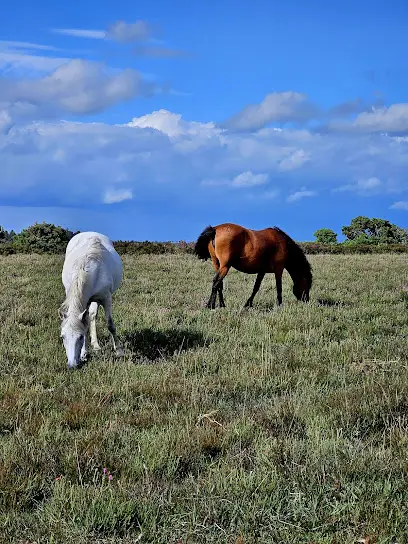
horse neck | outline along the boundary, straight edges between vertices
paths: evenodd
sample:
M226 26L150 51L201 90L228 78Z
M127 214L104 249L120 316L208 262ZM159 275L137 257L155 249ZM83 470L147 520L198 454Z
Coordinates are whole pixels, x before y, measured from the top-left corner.
M85 269L86 259L81 259L77 266L77 270L66 297L65 304L67 310L68 319L77 318L86 308L89 296L87 292L89 289L89 275Z
M291 277L294 284L296 284L307 277L308 271L306 268L305 263L301 260L295 260L289 255L285 268Z

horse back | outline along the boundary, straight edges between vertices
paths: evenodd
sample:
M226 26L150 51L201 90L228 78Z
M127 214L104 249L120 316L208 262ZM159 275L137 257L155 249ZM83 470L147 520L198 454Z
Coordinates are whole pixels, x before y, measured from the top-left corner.
M259 271L274 272L276 267L284 266L287 251L285 241L274 228L270 228L259 230L253 230L233 224L228 223L216 226L215 247L215 253L220 262L233 267L242 272L251 273L258 273Z
M64 264L62 272L62 280L66 289L68 289L80 266L84 267L88 275L95 277L95 281L109 285L112 292L116 291L120 285L123 275L123 266L121 258L114 248L112 243L109 238L102 234L90 232L84 232L77 235L72 238L67 246Z

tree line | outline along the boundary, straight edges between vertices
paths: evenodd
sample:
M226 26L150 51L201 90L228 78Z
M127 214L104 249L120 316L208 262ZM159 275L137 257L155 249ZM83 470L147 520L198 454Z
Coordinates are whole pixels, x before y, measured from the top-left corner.
M375 244L379 245L396 244L408 244L408 229L399 227L387 220L378 218L369 218L365 216L360 216L353 218L349 226L342 226L342 234L347 238L342 244ZM337 244L337 233L328 228L323 228L318 230L314 234L317 242L323 244Z
M346 239L343 243L337 243L337 233L330 229L324 228L317 230L314 234L316 242L300 242L299 244L307 254L328 253L368 253L399 252L408 253L408 230L394 225L387 220L362 216L358 216L351 221L350 225L342 227L342 232ZM53 224L44 222L34 224L17 234L13 230L9 232L0 225L0 255L5 255L17 253L42 253L59 254L64 253L69 240L77 233ZM119 240L114 242L115 247L120 254L131 254L135 255L144 254L186 253L193 253L194 247L194 242L184 242L123 241Z

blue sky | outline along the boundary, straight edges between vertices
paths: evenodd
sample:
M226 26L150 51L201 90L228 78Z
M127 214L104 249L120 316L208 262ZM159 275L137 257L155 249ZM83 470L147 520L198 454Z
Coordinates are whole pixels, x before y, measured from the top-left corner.
M338 232L356 215L384 217L401 226L408 226L408 43L405 38L408 4L403 1L372 2L272 1L157 1L135 4L127 0L108 3L85 0L64 5L41 0L16 0L3 5L0 32L0 225L18 230L37 221L50 221L77 230L98 230L116 239L194 240L205 225L231 221L256 229L278 224L298 240L312 239L315 229L328 226Z

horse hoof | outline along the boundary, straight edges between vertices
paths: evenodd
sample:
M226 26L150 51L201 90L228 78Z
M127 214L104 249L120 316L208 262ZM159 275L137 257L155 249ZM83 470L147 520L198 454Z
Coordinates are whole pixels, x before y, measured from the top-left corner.
M119 349L116 349L115 353L116 357L124 357L125 354L123 349L121 348L117 348Z
M101 351L101 347L98 345L94 345L93 344L92 349L94 352L98 352Z

